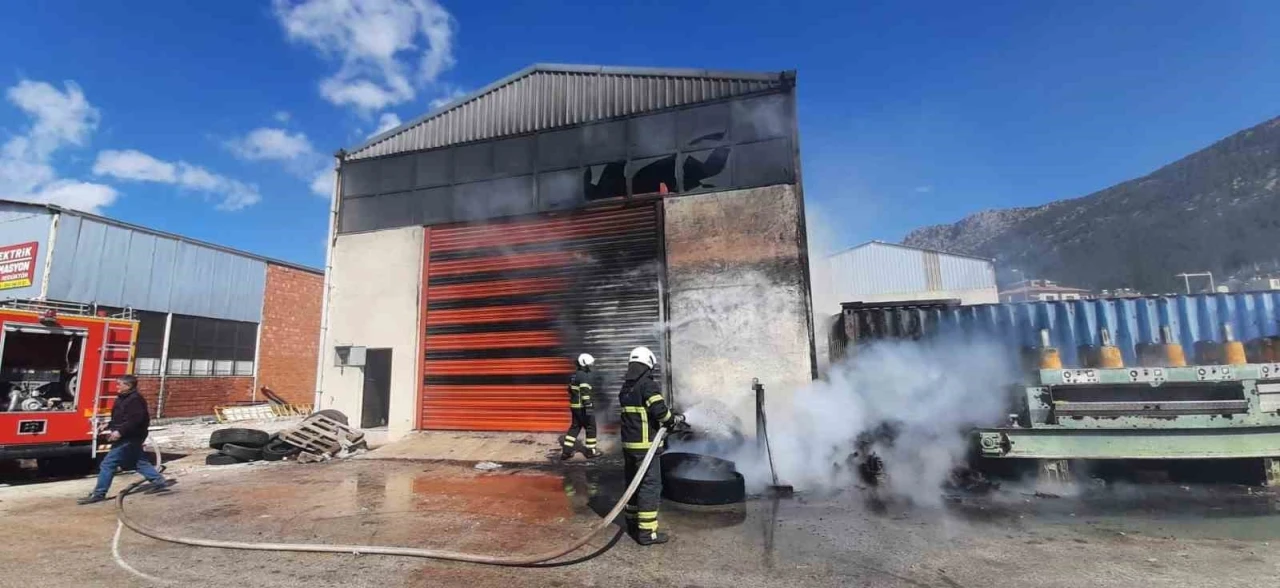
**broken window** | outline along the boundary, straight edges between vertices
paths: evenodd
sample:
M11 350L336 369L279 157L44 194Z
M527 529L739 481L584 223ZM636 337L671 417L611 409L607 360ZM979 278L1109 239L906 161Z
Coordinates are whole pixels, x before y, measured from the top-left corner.
M631 162L631 166L634 171L631 177L632 193L637 195L646 194L656 194L665 191L676 192L678 187L676 181L676 155L662 157L638 160Z
M622 196L626 196L626 161L617 161L605 164L589 166L583 171L583 181L585 197L588 201Z
M730 174L727 173L731 147L723 146L714 149L686 154L683 158L682 169L683 185L682 192L704 189L728 188Z

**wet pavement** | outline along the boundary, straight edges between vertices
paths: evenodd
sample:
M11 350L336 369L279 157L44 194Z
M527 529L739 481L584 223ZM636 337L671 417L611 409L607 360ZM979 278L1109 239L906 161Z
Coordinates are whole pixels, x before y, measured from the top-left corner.
M1280 513L1275 495L1244 487L1114 485L1079 488L1072 493L1048 494L1008 487L986 495L952 495L934 508L872 499L858 490L777 500L754 499L733 507L663 507L662 523L676 538L666 546L643 548L624 538L608 549L610 534L598 535L581 553L597 556L572 566L546 569L500 568L382 556L238 552L175 546L128 534L121 547L127 562L145 573L189 586L735 586L897 586L950 588L984 586L1271 586L1280 572ZM488 473L457 463L353 460L326 464L175 468L184 482L171 496L129 498L130 511L143 523L178 534L227 540L399 545L510 555L544 552L581 535L611 507L624 488L619 466L611 461L550 467L510 466ZM0 586L147 585L115 566L108 547L115 520L110 505L75 507L70 501L89 487L88 479L0 489ZM57 558L77 565L40 568L32 562L51 562L49 552L33 555L31 545L58 546Z

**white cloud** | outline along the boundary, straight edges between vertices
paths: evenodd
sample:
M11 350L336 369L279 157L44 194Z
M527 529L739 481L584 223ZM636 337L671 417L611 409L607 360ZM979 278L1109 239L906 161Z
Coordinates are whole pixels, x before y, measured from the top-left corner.
M107 150L100 153L93 167L93 174L128 181L150 182L173 185L183 189L204 193L217 199L217 208L230 211L239 210L257 203L262 199L256 186L213 173L204 168L181 161L167 162L136 150Z
M287 111L278 111L274 113L272 118L276 121L282 124L289 122L291 118L291 114Z
M49 203L94 213L114 202L119 194L109 186L59 178L52 165L53 155L67 147L83 147L97 127L100 119L100 112L89 103L80 87L72 82L65 82L62 90L46 82L23 80L6 91L6 98L32 120L25 132L13 136L0 146L0 197L33 202Z
M922 185L917 187L913 190L917 193L923 194L930 193L935 189L932 185Z
M230 141L227 145L236 156L249 161L294 161L315 151L307 137L302 132L291 134L286 129L274 128L259 128L250 132L243 138Z
M265 127L251 130L244 137L225 142L227 147L238 158L248 161L269 161L281 164L285 170L297 177L309 182L311 190L318 195L328 197L331 192L331 178L321 181L320 176L332 173L329 158L317 150L303 132L291 133L283 129Z
M325 169L318 172L311 181L310 188L313 193L318 196L328 197L332 197L334 177L334 173L332 169Z
M458 87L450 87L446 93L430 101L429 105L432 110L440 108L449 104L467 95L467 92Z
M93 174L103 176L109 176L126 180L171 183L177 183L177 168L175 164L162 161L139 151L133 150L116 151L108 150L100 153L93 167Z
M397 127L403 123L396 113L388 112L381 114L377 128L372 133L367 136L370 138Z
M442 73L454 65L453 48L454 22L449 13L435 0L273 0L274 13L290 40L310 46L322 55L339 63L338 71L319 83L321 96L335 105L354 107L366 114L414 99L419 90L436 81Z

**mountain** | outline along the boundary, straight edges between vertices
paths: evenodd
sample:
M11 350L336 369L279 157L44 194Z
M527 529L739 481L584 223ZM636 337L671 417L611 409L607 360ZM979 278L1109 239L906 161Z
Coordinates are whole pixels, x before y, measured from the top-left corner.
M1104 289L1131 287L1147 293L1182 291L1181 280L1174 277L1177 273L1211 271L1221 284L1226 278L1250 275L1259 268L1276 268L1280 257L1280 117L1235 134L1149 174L1082 197L1058 201L1041 206L985 211L949 225L928 226L909 233L903 244L995 258L1003 279L1010 278L1009 270L1016 269L1028 277L1052 279L1067 285Z

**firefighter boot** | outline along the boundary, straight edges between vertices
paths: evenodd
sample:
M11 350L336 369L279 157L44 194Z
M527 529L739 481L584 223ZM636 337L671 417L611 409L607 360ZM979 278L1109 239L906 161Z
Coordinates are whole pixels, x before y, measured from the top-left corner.
M559 458L563 461L567 461L571 459L575 453L577 444L576 438L567 435L562 438L562 450Z
M632 536L638 544L644 546L663 544L668 542L670 538L665 532L657 531L640 531Z

